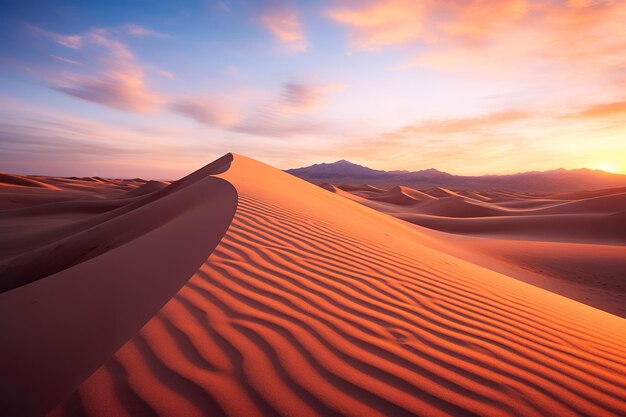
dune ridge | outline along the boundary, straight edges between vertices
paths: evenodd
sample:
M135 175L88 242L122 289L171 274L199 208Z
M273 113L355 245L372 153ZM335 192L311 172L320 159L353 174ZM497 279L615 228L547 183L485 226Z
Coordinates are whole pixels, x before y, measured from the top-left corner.
M178 293L125 345L52 412L50 416L135 416L139 415L316 416L616 416L626 414L626 321L620 318L428 248L420 242L426 235L409 225L301 181L262 164L236 155L231 168L220 176L236 187L240 201L230 227L216 249Z
M0 185L7 186L14 186L31 187L40 188L57 189L52 185L48 184L29 177L12 174L4 173L0 172Z

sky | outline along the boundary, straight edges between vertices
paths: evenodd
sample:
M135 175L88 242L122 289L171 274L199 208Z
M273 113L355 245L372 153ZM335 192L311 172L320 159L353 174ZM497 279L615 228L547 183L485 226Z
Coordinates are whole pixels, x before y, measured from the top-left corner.
M29 174L159 178L176 179L231 151L286 169L344 159L374 168L417 170L432 167L455 174L474 175L585 167L626 174L626 0L333 0L311 1L267 0L165 1L60 1L0 0L0 171Z

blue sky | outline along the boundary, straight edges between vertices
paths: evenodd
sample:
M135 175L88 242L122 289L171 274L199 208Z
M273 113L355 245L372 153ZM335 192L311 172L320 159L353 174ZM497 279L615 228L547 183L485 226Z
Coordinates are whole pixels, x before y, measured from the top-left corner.
M625 173L626 59L621 52L626 44L626 5L617 1L460 0L455 2L392 0L350 1L224 0L220 1L120 2L3 1L0 31L0 170L21 173L175 178L197 168L227 152L238 152L284 169L343 158L380 169L421 169L432 167L458 174L504 173L540 169L590 167Z

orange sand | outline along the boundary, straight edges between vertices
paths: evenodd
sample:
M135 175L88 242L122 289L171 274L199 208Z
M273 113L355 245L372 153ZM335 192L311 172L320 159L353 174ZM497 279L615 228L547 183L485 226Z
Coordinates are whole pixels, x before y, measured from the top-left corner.
M626 320L433 249L430 232L371 209L255 161L236 155L230 168L218 176L236 188L238 203L231 225L211 255L192 274L171 279L183 286L149 321L68 396L48 385L46 407L58 400L49 416L336 416L569 416L573 415L614 416L626 413ZM145 291L124 308L149 304L155 271L143 274L139 271L160 258L153 248L132 248L126 243L65 271L90 263L99 269L112 261L104 257L116 251L135 252L120 269L133 267ZM55 319L47 327L56 338L52 346L83 344L85 337ZM215 224L215 209L227 189L212 189L213 183L201 197L211 200L201 211ZM75 369L79 352L56 349L48 358ZM7 295L58 280L52 275L3 294ZM26 359L49 352L48 344L38 344L22 355ZM198 239L188 246L186 240L175 240L176 255L198 246ZM26 304L14 305L2 314L29 316ZM72 287L59 285L48 299L63 300ZM93 285L111 278L84 274L79 278ZM63 309L67 318L86 314L72 304ZM19 365L28 370L50 365L43 360L33 365L23 360ZM108 337L96 323L90 336L100 340ZM4 386L20 374L0 373ZM115 281L109 287L124 293L124 282ZM216 231L200 230L208 240ZM24 322L12 320L28 334ZM2 334L10 330L4 318ZM19 394L29 387L11 390Z

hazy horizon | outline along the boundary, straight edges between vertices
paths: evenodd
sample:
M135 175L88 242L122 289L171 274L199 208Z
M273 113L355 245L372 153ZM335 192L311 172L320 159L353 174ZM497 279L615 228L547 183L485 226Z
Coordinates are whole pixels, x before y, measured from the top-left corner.
M311 164L303 166L296 166L278 169L286 171L311 167L315 165L331 165L343 161L366 168L388 172L397 171L415 172L433 170L456 176L479 176L502 175L514 175L523 174L531 172L538 172L543 173L551 171L564 170L568 171L587 170L609 174L626 175L626 173L606 171L598 168L589 168L585 167L573 168L566 168L558 167L541 170L533 170L497 173L471 174L461 174L441 170L436 167L428 167L408 170L406 169L380 169L342 158L338 160L315 162ZM68 173L62 174L51 172L15 172L1 171L6 173L26 176L73 177L98 177L124 179L139 178L146 180L163 180L168 181L180 179L177 177L168 177L114 176L102 175L98 173L89 173L87 168L87 171L77 174ZM180 178L204 166L203 166L190 167L188 172L182 174ZM210 164L214 160L210 160L205 165Z
M346 159L378 170L414 170L433 168L458 175L506 174L537 170L588 168L626 174L626 99L621 91L626 84L626 57L621 46L625 41L626 3L611 1L537 1L523 0L446 2L397 0L343 1L232 0L225 1L161 3L5 1L1 22L0 65L0 171L28 174L161 178L178 178L230 151L246 155L282 169L301 167L329 160Z

